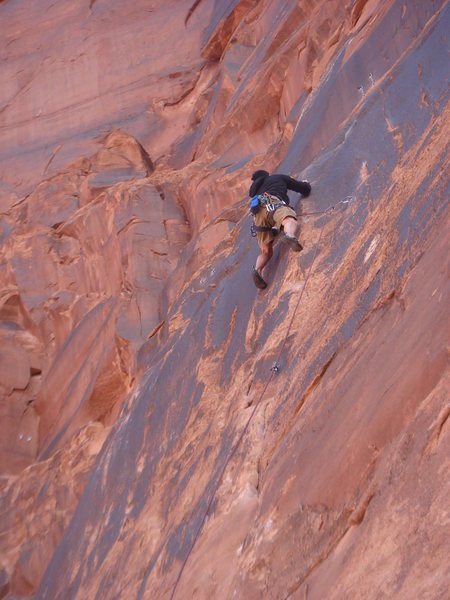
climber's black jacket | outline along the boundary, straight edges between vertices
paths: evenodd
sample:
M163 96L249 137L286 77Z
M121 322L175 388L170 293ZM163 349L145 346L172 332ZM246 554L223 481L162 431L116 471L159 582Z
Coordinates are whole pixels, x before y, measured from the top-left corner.
M252 177L253 181L249 191L249 196L252 197L256 195L260 195L266 192L271 195L274 195L288 204L290 203L287 191L290 190L300 193L304 196L310 195L311 187L307 181L298 181L284 174L274 174L270 175L265 171L261 170L255 172Z

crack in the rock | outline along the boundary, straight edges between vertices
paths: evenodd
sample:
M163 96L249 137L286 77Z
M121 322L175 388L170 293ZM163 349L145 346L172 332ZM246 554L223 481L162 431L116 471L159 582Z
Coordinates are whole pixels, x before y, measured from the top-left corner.
M444 414L442 419L438 427L437 437L436 439L438 440L442 432L444 426L448 419L450 415L450 407L448 407Z
M302 577L292 584L288 591L288 593L284 598L284 600L288 600L301 586L318 567L325 562L332 552L340 543L352 526L359 526L363 521L370 503L375 495L375 491L371 491L356 514L353 518L348 518L343 529L340 533L336 532L335 536L321 553L314 563L310 566Z
M44 175L47 173L48 169L59 151L61 150L62 146L60 143L56 148L52 155L48 161L44 169L43 174Z
M201 68L198 75L195 79L190 87L183 93L182 93L180 97L175 100L171 101L165 101L163 105L165 109L167 107L172 107L177 105L183 102L195 89L200 78L202 72Z
M321 369L310 384L295 407L291 417L290 417L278 439L272 446L272 450L266 460L266 469L271 461L279 445L288 433L308 398L323 378L329 367L337 355L337 351L335 351L322 367Z
M327 559L330 554L339 543L343 539L350 527L348 525L339 536L339 537L331 542L320 555L317 559L309 568L306 572L303 577L291 585L286 596L284 596L283 600L289 600L292 596L301 586L312 573Z
M197 8L201 2L201 0L195 0L195 2L193 4L190 8L184 22L185 26L187 26L188 22Z
M162 320L151 330L147 337L147 340L149 340L157 334L164 325L165 324L165 320Z
M356 510L350 518L348 522L349 526L359 526L363 521L366 514L368 508L372 500L375 495L375 491L371 491L357 511Z

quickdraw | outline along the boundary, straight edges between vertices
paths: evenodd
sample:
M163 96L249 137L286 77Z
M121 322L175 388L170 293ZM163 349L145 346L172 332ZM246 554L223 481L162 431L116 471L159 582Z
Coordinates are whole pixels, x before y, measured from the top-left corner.
M278 198L267 193L264 193L260 198L261 203L266 209L268 213L272 216L273 214L279 207L288 205L285 201Z

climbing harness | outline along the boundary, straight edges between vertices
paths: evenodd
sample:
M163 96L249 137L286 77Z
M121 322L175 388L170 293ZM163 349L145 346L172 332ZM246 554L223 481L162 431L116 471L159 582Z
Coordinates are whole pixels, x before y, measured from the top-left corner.
M289 205L285 201L281 199L265 192L260 195L256 195L251 198L250 203L249 209L251 214L256 215L264 207L271 216L279 207Z
M276 360L270 369L270 373L262 390L236 442L225 460L213 489L205 511L180 569L171 594L170 600L174 599L177 588L185 567L204 525L207 516L210 510L214 499L221 483L227 467L240 445L261 402L275 374L279 373L281 369L280 361L285 346L297 311L300 304L313 268L315 262L325 226L326 222L325 219L321 226L319 236L315 245L313 256L299 296L296 303ZM321 215L325 215L336 209L337 206L349 203L350 201L354 200L354 196L347 196L334 205L332 205L323 211L317 211L313 213L305 213L299 216Z
M300 219L302 217L324 215L331 211L336 209L340 205L344 205L354 200L354 196L348 195L334 205L331 205L323 211L315 211L303 213L299 215ZM251 236L256 237L257 233L270 232L275 236L278 235L279 231L276 227L266 226L257 226L252 224L250 228ZM279 200L280 204L275 205L271 202L265 204L266 209L269 211L269 207L272 212L270 212L271 216L282 205L288 205L283 201ZM250 205L251 205L254 199L257 199L259 208L261 208L261 200L262 196L254 196ZM270 198L274 198L271 195Z
M288 206L288 203L281 199L275 196L265 193L263 197L262 203L265 208L271 217L273 218L273 215L277 209L283 206Z
M282 206L289 206L286 202L278 198L267 193L258 196L254 196L251 200L250 205L250 210L251 214L256 215L262 207L264 208L272 219L276 210ZM272 226L260 226L252 224L250 228L251 236L256 237L258 233L263 233L270 232L275 237L279 234L279 228Z
M279 231L278 228L269 226L257 226L253 224L250 229L252 237L256 237L257 233L260 232L271 232L274 236L278 235Z

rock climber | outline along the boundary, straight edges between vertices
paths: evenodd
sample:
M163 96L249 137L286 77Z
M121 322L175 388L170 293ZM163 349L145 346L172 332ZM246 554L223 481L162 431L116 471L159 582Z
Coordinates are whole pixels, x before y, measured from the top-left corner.
M306 181L298 181L285 174L270 174L264 170L257 170L252 175L252 183L249 191L250 201L250 211L253 215L254 223L252 230L256 235L258 243L261 249L261 253L257 258L255 266L252 271L253 280L257 288L263 289L268 286L262 275L262 271L273 254L273 243L276 235L280 233L281 240L289 246L294 252L300 252L302 247L297 238L297 217L295 211L289 206L290 202L287 191L291 190L299 193L306 197L311 193L311 185Z

